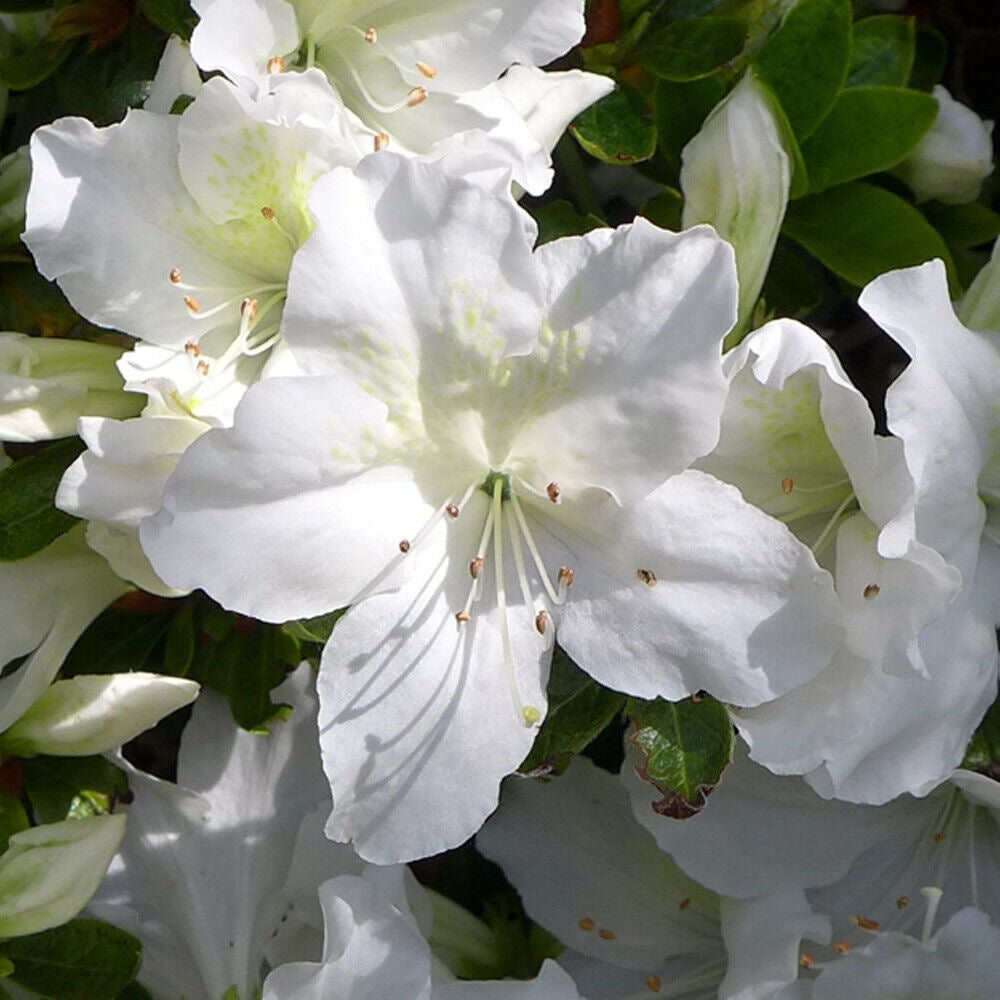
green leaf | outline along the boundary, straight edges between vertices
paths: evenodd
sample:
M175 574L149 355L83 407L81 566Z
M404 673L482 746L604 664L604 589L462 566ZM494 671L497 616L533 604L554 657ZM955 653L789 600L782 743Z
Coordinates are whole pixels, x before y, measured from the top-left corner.
M722 99L725 93L725 86L716 75L684 83L662 80L657 82L654 94L654 116L660 152L675 169L679 171L682 149L698 132L709 113Z
M915 37L915 57L909 80L909 87L929 92L941 80L947 64L949 55L948 45L942 34L928 24L922 24L917 27Z
M656 812L678 819L688 818L700 811L733 756L734 730L725 706L710 696L701 695L674 703L659 699L650 702L633 699L628 700L626 712L633 725L627 739L641 754L644 760L638 773L662 793L663 799L652 807Z
M997 699L987 712L969 742L961 767L985 773L994 778L1000 778L1000 699Z
M652 74L661 79L675 81L689 81L708 76L740 55L745 45L747 30L746 24L740 18L712 16L690 18L673 23L646 36L636 54L636 61Z
M524 773L561 773L569 764L574 756L582 751L611 721L625 704L625 696L604 688L582 671L561 649L557 648L553 659L552 668L547 688L549 707L546 717L538 732L531 750L519 769Z
M127 986L122 992L118 994L116 1000L153 1000L152 996L148 990L139 983L134 981Z
M14 970L14 964L8 959L0 957L0 978L5 978L10 976ZM0 997L9 997L8 993L0 987Z
M142 948L138 939L117 927L93 919L74 919L63 925L40 933L0 941L0 954L14 962L15 970L10 978L20 985L56 1000L114 1000L137 975L141 962Z
M650 120L642 99L633 89L620 82L616 90L582 112L569 128L585 151L599 160L614 165L628 165L650 159L654 155L656 147L656 127Z
M885 271L918 264L935 257L943 258L951 274L953 267L949 251L940 235L916 208L903 199L881 188L859 182L852 182L792 203L786 215L783 232L805 248L832 271L858 287L864 285Z
M639 213L657 226L672 231L679 231L682 227L682 217L683 197L680 192L672 188L668 188L645 203Z
M0 13L10 13L17 14L50 9L55 6L55 0L0 0Z
M177 614L169 621L164 649L164 672L172 676L187 677L195 657L196 647L195 620L196 600L184 601Z
M854 24L852 62L847 81L847 87L871 85L905 86L909 80L915 56L915 31L913 18L888 14L864 18Z
M849 0L800 0L788 13L779 28L761 49L755 60L756 73L776 94L798 139L803 140L813 131L832 106L846 79L851 57L851 8Z
M74 437L55 442L42 450L11 464L0 473L0 560L6 561L23 559L43 549L78 522L76 518L55 508L54 499L57 488L64 472L83 450L83 443Z
M176 35L186 40L190 38L198 19L187 0L141 0L141 10L150 21L166 33Z
M784 238L779 238L762 291L762 295L768 315L804 319L819 306L826 294L818 264Z
M867 86L844 89L831 110L808 140L803 143L802 150L812 191L820 191L888 168L898 163L910 153L929 129L937 116L938 106L933 97L918 91L898 87Z
M21 800L15 795L0 785L0 855L7 849L9 839L12 835L29 828L30 822Z
M36 86L53 74L66 59L73 46L70 42L54 43L44 39L35 46L21 53L0 58L0 86L5 86L13 90L26 90Z
M979 246L990 242L1000 235L1000 215L981 203L975 202L953 205L946 205L939 202L929 202L920 206L923 214L940 233L947 243L953 247L966 248Z
M141 670L146 664L153 650L166 633L171 619L162 614L149 614L124 611L112 606L100 614L83 633L67 656L63 666L63 676L70 677L79 674L106 674Z
M107 810L113 800L127 794L128 786L123 772L100 756L69 758L40 756L23 760L24 787L36 824L58 822L73 817L81 818Z
M566 236L580 235L605 225L603 221L593 214L581 214L569 201L558 199L544 204L532 210L532 214L539 228L538 246Z

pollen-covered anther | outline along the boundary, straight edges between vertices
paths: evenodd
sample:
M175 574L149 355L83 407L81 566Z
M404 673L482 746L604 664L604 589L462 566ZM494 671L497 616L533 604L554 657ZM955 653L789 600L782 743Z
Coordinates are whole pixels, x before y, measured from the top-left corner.
M469 612L465 611L460 611L455 614L455 618L458 623L462 624L466 623L471 620L471 616Z
M169 279L172 284L179 284L182 279L182 273L179 267L171 267L169 274Z
M550 482L546 488L546 494L550 502L554 504L559 504L561 501L561 489L557 482Z
M378 34L377 29L373 26L369 26L364 33L364 39L366 43L373 45L378 41Z
M201 349L199 344L194 341L187 341L184 346L185 353L194 358L201 356Z
M485 566L485 558L477 556L470 561L469 568L470 575L474 580L478 579Z
M417 69L426 79L434 79L437 75L437 69L433 66L423 61L418 60L414 63Z
M856 915L851 918L851 922L856 926L864 930L874 932L879 931L881 924L877 921L868 917L860 915Z
M602 939L608 941L616 940L617 935L613 931L607 928L600 928L598 931L598 936Z
M185 295L183 300L188 309L193 313L198 313L201 308L199 301L192 296L188 295Z
M584 917L579 920L578 924L581 929L586 932L594 931L596 925L594 920L589 917Z
M457 519L460 515L461 512L459 507L455 503L450 503L446 506L445 510L448 516L453 519Z
M897 909L902 910L906 908L909 904L909 897L905 895L902 895L897 898L896 903Z
M241 315L246 317L249 323L253 321L257 314L259 303L256 298L248 297L242 300L241 307Z
M379 152L388 146L390 139L389 133L384 132L378 132L373 139L374 152Z
M544 610L539 611L534 620L534 626L536 630L540 635L545 635L550 618L548 611Z
M645 985L652 993L660 993L662 986L662 981L656 974L651 974L646 978Z
M686 910L690 907L691 903L690 897L686 897L678 903L678 909L682 911Z
M845 954L851 950L851 946L849 942L845 940L837 941L833 946L834 950L839 954Z
M946 838L945 833L941 832L933 835L932 840L935 844L940 844L944 842Z
M790 477L784 477L781 482L781 486L783 493L787 495L792 493L794 488L794 479Z
M658 579L655 573L650 570L642 568L638 568L636 572L637 578L646 586L650 588L654 587L658 584Z
M807 953L801 953L799 959L799 966L805 969L812 969L816 964L813 956Z
M565 589L572 585L575 577L574 569L563 565L559 570L557 576L557 581L560 586Z
M429 95L427 89L420 84L410 90L406 103L406 107L415 107L427 100Z
M197 363L197 369L202 376L208 376L210 369L208 362L203 359Z
M398 543L399 550L403 555L409 552L411 548L411 544L409 540L403 539Z
M867 600L871 600L879 594L881 589L879 585L874 583L870 583L863 589L863 598Z
M273 208L264 205L260 210L261 216L267 221L274 221L276 218L276 214Z
M276 55L268 58L266 65L267 72L270 74L284 72L286 68L286 61L282 55Z

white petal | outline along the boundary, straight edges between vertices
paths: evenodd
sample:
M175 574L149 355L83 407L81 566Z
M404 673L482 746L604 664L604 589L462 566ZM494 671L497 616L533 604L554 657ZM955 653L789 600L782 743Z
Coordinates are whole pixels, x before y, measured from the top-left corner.
M168 40L143 107L147 111L168 114L178 98L182 96L194 97L200 90L202 83L198 68L192 56L188 42L176 36L171 36Z
M722 341L735 319L735 275L730 248L707 228L672 235L641 219L614 232L606 229L545 244L534 255L545 281L549 328L556 336L544 332L535 356L554 367L568 389L545 400L547 409L527 424L512 446L513 458L569 489L599 484L623 502L634 502L712 448L718 437L718 421L726 395L719 354Z
M580 666L605 685L640 697L678 699L703 689L725 701L744 706L767 701L815 676L827 663L840 640L840 626L830 578L785 527L744 502L737 491L700 472L689 471L676 476L638 504L621 510L609 497L557 508L559 516L536 507L536 515L551 536L549 564L574 567L575 578L558 626L559 641Z
M413 859L456 846L473 834L496 805L501 777L515 770L532 745L534 730L524 724L510 692L490 567L484 571L482 598L471 606L471 621L459 625L454 616L464 605L471 581L468 568L483 527L487 500L477 492L454 524L440 526L422 545L434 558L399 591L366 599L340 619L323 654L319 686L321 701L320 727L324 764L336 804L326 831L334 840L351 840L361 856L378 863ZM547 670L551 650L533 628L534 609L525 608L516 594L507 593L513 668L520 702L544 714Z
M530 916L572 949L627 968L654 969L668 957L683 955L707 956L719 952L719 930L714 899L688 877L656 845L652 837L632 818L626 793L618 780L583 758L576 758L565 773L546 782L512 776L504 785L501 807L477 835L477 848L500 865L518 891Z

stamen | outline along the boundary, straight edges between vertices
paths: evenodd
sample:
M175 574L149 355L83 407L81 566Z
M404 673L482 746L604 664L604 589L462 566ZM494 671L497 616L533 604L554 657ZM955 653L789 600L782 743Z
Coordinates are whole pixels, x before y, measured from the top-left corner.
M199 313L201 310L201 306L198 300L189 295L184 295L183 300L188 309L193 313Z
M878 921L861 915L856 915L851 918L851 922L856 926L864 930L875 932L879 930L881 925Z
M811 548L813 555L817 557L821 554L829 538L830 538L842 515L847 509L851 503L857 499L852 491L838 506L824 528L817 540Z
M182 271L177 267L172 267L169 273L169 279L172 284L179 284L182 279Z
M523 538L527 546L546 591L551 601L556 604L562 604L565 599L565 587L561 586L562 582L560 577L558 589L552 585L538 549L516 495L512 490L509 498Z
M790 477L782 478L781 485L783 493L787 495L792 493L794 486L794 479Z
M469 569L470 575L474 581L478 579L485 565L485 561L484 558L477 556L470 562Z
M598 935L601 939L609 941L615 940L617 936L612 930L605 928L600 928L598 931Z
M261 215L265 220L270 222L276 220L276 214L274 210L267 206L263 206L260 210Z
M662 984L661 980L656 974L650 974L645 981L646 987L652 992L657 993L661 992Z
M364 41L373 46L378 40L378 34L377 29L373 26L369 26L364 32Z
M546 610L542 609L535 617L534 623L536 631L541 635L545 634L550 618Z
M408 97L405 103L407 107L415 107L427 100L429 95L427 89L420 84L410 90Z
M849 942L844 940L834 943L833 948L839 954L845 954L851 950L851 946Z
M927 901L927 907L922 931L921 940L924 945L928 944L932 935L933 926L936 915L943 893L942 888L929 886L921 888L921 893Z
M385 132L379 132L374 136L373 143L374 151L378 152L386 148L390 140L389 134Z
M493 526L494 512L492 504L488 511L475 556L470 563L470 574L472 580L463 609L459 614L468 615L474 601L478 600L481 588L481 572L485 564L485 554ZM463 505L470 494L473 486L463 499ZM459 621L469 620L460 618L456 615Z
M548 616L544 609L536 615L534 603L527 575L519 530L515 519L508 519L508 525L522 599L525 606L533 617L533 624L537 632L544 637L545 633L545 626ZM546 642L545 649L549 648L550 643ZM542 627L538 628L541 620Z
M653 571L647 569L639 568L636 572L638 579L647 587L652 588L656 586L659 580Z
M411 544L408 539L404 539L400 541L398 546L401 553L405 554L409 552L411 548Z
M596 925L594 920L589 917L582 917L578 923L579 927L586 932L593 931Z
M550 482L546 488L546 493L550 501L554 504L559 504L561 501L561 487L555 482Z
M286 67L286 60L280 54L269 58L266 64L266 69L269 74L280 73L285 71Z
M896 905L898 910L902 910L906 908L909 904L909 899L907 895L902 895L897 898Z
M425 77L429 79L435 78L437 74L436 68L426 62L417 60L415 63L417 70Z
M196 367L198 371L202 376L208 376L210 369L208 362L203 359L198 362Z
M465 623L471 620L471 616L469 612L464 611L460 611L455 614L456 621L460 623Z
M690 907L692 898L688 897L681 900L678 905L678 909L682 911L686 910Z
M816 965L814 957L807 953L802 953L799 958L799 966L805 969L811 969Z
M558 572L557 579L559 586L558 595L560 604L565 600L566 592L574 581L575 575L573 568L565 566L561 566Z
M880 593L880 585L873 583L869 583L864 588L862 597L867 600L873 599L875 597Z
M541 712L535 706L523 706L518 691L509 631L503 562L502 510L505 481L503 477L497 476L493 486L493 539L496 595L501 624L501 635L503 650L505 672L511 697L516 711L525 726L533 725L541 718Z
M185 343L184 350L190 356L196 358L200 356L202 352L199 344L194 341L189 341Z
M460 515L461 512L460 507L450 502L446 507L445 510L448 516L453 519L457 519Z

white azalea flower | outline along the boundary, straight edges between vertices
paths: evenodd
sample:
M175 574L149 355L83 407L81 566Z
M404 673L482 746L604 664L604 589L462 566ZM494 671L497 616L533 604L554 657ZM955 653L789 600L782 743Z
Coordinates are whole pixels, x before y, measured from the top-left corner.
M546 962L538 978L529 982L462 982L434 977L431 950L407 910L396 906L366 878L346 875L327 881L318 889L325 922L325 937L322 961L284 964L272 972L264 982L263 1000L308 1000L320 996L334 996L339 1000L367 1000L375 995L386 1000L542 1000L581 1000L569 976L551 962Z
M44 275L57 280L76 309L91 321L176 350L186 350L191 371L202 376L268 350L276 342L289 265L294 252L313 226L304 201L314 180L336 164L354 164L371 146L318 71L281 77L255 100L221 77L206 82L191 105L179 116L132 111L122 123L99 129L81 118L68 118L36 131L32 140L33 179L28 199L26 241Z
M988 675L996 651L992 630L976 625L968 593L955 601L963 577L933 549L916 538L908 516L918 489L904 459L905 440L876 436L870 408L821 338L802 324L784 319L765 325L724 359L731 385L718 446L699 466L740 488L746 498L793 528L833 574L846 629L844 644L828 667L814 679L766 705L736 713L735 720L750 745L752 757L778 773L802 773L821 794L865 802L883 802L905 791L925 793L945 779L961 758L969 735L989 702Z
M468 838L495 805L497 784L525 757L544 710L544 689L554 632L576 661L604 684L640 695L678 697L703 687L739 704L757 704L807 680L824 664L838 635L828 579L793 536L708 475L684 470L713 444L725 389L717 350L735 315L734 273L729 248L708 229L670 235L644 222L530 249L533 233L513 202L388 152L319 182L312 200L318 230L295 259L286 314L286 340L310 378L268 379L249 390L229 431L211 431L189 448L168 485L163 511L141 525L143 545L158 573L174 587L202 586L227 606L275 622L360 602L339 624L323 656L321 729L335 806L328 832L377 861L430 854Z
M322 848L302 829L305 822L322 823L316 808L327 795L315 745L315 697L309 693L312 669L305 663L274 694L292 705L292 718L274 722L268 737L237 730L224 698L209 691L200 696L181 742L177 786L128 768L133 797L126 836L106 878L89 906L90 913L135 933L144 944L140 980L160 1000L201 997L219 1000L233 987L240 998L255 996L271 941L286 918L301 919L291 908L302 900L298 878L291 878L297 852L308 851L312 881L361 868L350 849L326 842ZM309 934L298 933L294 941L310 941ZM282 953L294 950L285 940Z
M953 99L944 86L936 85L932 93L938 104L938 114L931 128L910 155L894 169L913 191L918 202L936 199L949 205L973 201L978 197L984 180L993 170L993 121L983 121L973 110Z
M176 36L171 36L168 40L161 57L160 62L143 106L145 110L168 115L179 97L195 97L203 83L197 66L192 56L188 42Z
M192 35L192 53L203 70L218 69L249 87L266 86L270 74L302 64L321 67L353 113L397 150L420 154L429 153L438 143L460 133L496 134L497 145L504 146L513 130L524 130L524 122L509 106L505 108L480 93L513 64L544 65L568 50L584 33L582 0L450 0L416 8L400 0L373 0L361 4L319 3L313 0L202 0L194 5L202 19ZM522 149L513 156L516 182L538 194L552 181L546 160L533 164ZM600 95L596 94L580 103L577 111Z

